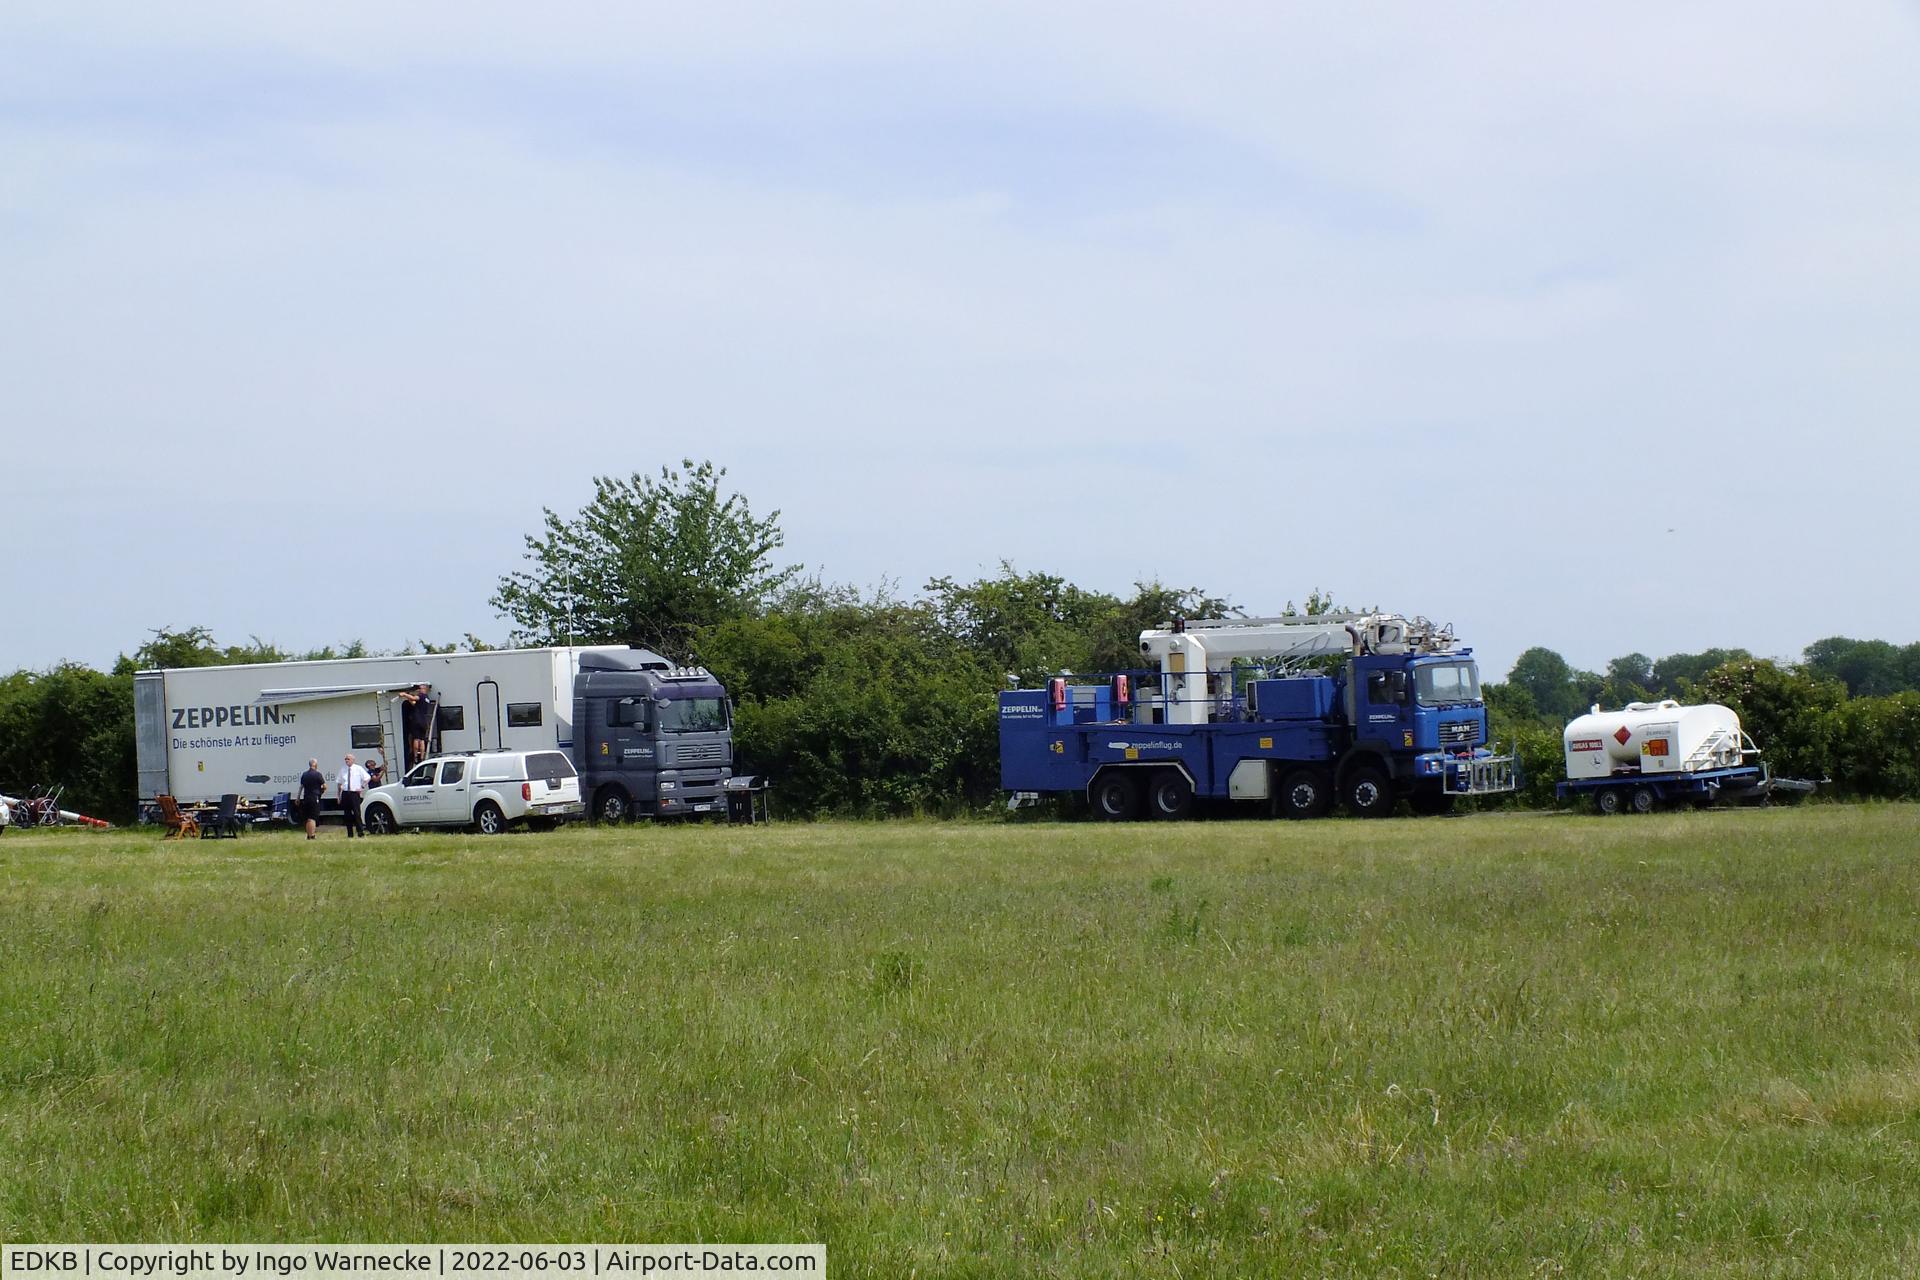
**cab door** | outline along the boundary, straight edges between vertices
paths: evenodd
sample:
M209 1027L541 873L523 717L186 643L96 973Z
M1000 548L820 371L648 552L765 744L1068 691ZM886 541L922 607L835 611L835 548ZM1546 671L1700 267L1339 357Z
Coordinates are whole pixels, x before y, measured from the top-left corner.
M1413 685L1411 674L1404 666L1396 664L1362 668L1358 673L1361 724L1356 727L1356 738L1386 743L1393 750L1412 750L1414 746Z
M435 820L442 823L463 823L471 819L470 787L471 783L469 760L446 760L441 763L438 784L433 788Z
M399 797L400 812L396 818L401 825L426 825L438 822L437 813L436 779L442 762L430 761L415 766L405 775Z

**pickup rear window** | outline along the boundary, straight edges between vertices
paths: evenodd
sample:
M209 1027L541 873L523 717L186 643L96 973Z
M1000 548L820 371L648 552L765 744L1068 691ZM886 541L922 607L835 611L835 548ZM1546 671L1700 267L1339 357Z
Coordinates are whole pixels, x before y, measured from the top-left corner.
M531 754L526 757L526 770L528 779L553 778L570 778L577 775L569 759L561 752L540 752Z
M484 782L527 781L538 779L571 778L578 775L565 754L556 751L528 753L524 755L490 755L479 758L476 769L476 780Z

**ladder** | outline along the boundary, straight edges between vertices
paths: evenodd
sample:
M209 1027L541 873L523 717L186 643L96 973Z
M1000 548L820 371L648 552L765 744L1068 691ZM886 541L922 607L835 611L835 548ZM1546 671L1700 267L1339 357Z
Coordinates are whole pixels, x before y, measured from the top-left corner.
M1741 755L1741 744L1734 734L1723 728L1714 730L1701 743L1683 762L1681 768L1683 772L1694 772L1704 768L1728 767L1739 762Z

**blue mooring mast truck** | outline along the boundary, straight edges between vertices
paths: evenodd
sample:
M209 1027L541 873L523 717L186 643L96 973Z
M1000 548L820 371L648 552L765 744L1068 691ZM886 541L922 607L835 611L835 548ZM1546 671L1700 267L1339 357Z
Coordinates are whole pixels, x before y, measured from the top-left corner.
M1198 797L1261 804L1276 816L1303 818L1324 816L1337 798L1355 816L1386 817L1404 797L1418 814L1445 813L1457 797L1509 792L1517 785L1513 757L1489 749L1487 716L1471 648L1456 648L1451 629L1392 614L1335 614L1315 616L1184 621L1140 634L1140 652L1154 666L1088 681L1061 675L1040 688L1004 691L999 702L1002 784L1017 806L1047 796L1085 796L1095 817L1111 821L1186 817ZM1334 671L1299 670L1307 660Z

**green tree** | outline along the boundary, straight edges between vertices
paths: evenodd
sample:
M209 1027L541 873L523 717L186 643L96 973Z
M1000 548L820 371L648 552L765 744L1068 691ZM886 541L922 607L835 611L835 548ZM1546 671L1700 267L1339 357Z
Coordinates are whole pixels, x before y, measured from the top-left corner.
M1816 779L1833 775L1841 724L1838 712L1846 697L1843 685L1763 660L1745 660L1726 664L1705 675L1694 688L1696 700L1727 705L1740 715L1743 730L1754 739L1776 774Z
M1602 683L1598 702L1607 707L1622 707L1631 702L1652 700L1654 686L1653 663L1647 656L1636 652L1615 658L1609 662Z
M1711 648L1697 653L1679 653L1662 658L1653 664L1650 691L1659 697L1686 701L1693 700L1693 687L1709 672L1728 663L1749 660L1752 656L1747 650L1738 648Z
M151 639L136 648L132 655L121 654L112 669L115 674L130 674L141 670L172 669L285 661L291 656L270 643L253 636L247 645L220 646L208 628L196 625L180 630L160 628L154 630Z
M1856 640L1844 637L1831 637L1814 642L1804 650L1805 668L1815 677L1843 682L1852 697L1879 697L1912 688L1903 669L1905 655L1900 647L1882 640Z
M62 807L111 821L128 821L133 815L136 786L134 755L132 680L128 674L103 674L83 665L66 663L44 672L18 671L0 680L0 790L17 796L33 786L63 787Z
M1526 693L1540 717L1564 722L1585 709L1584 690L1576 684L1576 671L1554 650L1536 646L1525 651L1519 656L1509 674L1507 684Z
M525 538L527 567L502 577L490 604L514 624L513 640L520 644L621 643L645 646L676 656L686 656L699 629L754 610L798 575L798 566L775 566L772 556L784 543L776 512L756 518L743 495L721 492L725 469L685 460L680 471L662 467L658 476L596 477L594 498L570 519L544 509L542 534Z

